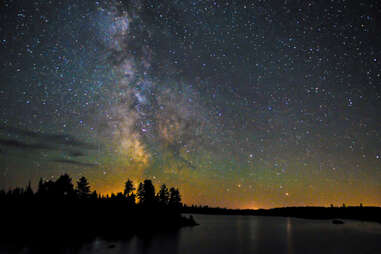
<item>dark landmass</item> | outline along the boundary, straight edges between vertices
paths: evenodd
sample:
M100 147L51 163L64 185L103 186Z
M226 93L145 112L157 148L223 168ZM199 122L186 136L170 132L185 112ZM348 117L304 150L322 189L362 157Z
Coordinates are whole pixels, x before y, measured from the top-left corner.
M292 217L310 219L325 219L334 220L339 218L343 219L378 222L381 223L381 207L355 206L347 206L343 205L342 207L316 207L312 206L300 207L289 207L266 209L259 209L255 210L249 209L231 209L203 206L184 206L181 212L186 213L200 214L243 215L266 216Z
M166 231L172 231L187 226L193 226L197 225L192 216L188 217L181 215L182 204L179 190L175 188L168 188L163 184L157 194L151 180L146 180L140 184L136 191L132 181L128 180L125 184L124 192L103 196L90 191L90 186L85 177L80 178L75 189L70 177L66 174L61 176L55 181L48 181L40 180L37 192L33 191L29 184L26 188L17 188L7 191L0 191L0 220L1 224L0 237L0 242L5 243L14 242L25 244L51 243L56 242L62 244L66 244L70 242L83 242L93 240L97 237L113 240L127 239L135 235L143 235Z
M192 226L197 225L192 217L186 217L181 215L178 211L166 208L150 207L131 207L118 200L92 200L94 201L52 202L48 203L32 202L17 203L13 202L7 202L2 204L2 228L0 234L0 241L8 241L35 242L41 240L46 241L69 240L90 240L96 237L115 240L120 239L127 239L135 235L141 235L167 231L173 231L185 226Z

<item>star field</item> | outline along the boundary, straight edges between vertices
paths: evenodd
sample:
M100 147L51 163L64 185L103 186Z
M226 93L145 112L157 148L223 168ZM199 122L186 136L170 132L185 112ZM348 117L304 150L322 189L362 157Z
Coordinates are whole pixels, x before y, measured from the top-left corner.
M255 1L249 2L229 1L50 1L7 0L0 5L0 78L0 189L37 182L40 177L55 178L66 171L75 178L85 175L96 190L105 193L121 191L125 180L130 177L136 181L149 177L157 186L162 182L179 187L185 203L240 208L273 207L277 206L347 204L381 205L381 48L380 24L381 4L377 1Z

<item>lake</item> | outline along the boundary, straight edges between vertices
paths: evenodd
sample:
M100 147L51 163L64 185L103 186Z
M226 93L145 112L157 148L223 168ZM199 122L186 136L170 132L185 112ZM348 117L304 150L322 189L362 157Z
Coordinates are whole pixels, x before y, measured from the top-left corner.
M231 253L285 253L289 254L294 253L370 253L381 253L381 224L346 220L344 225L333 225L330 220L310 220L294 218L243 216L206 215L194 215L195 220L201 225L190 228L183 228L175 232L168 232L164 234L141 237L135 236L128 240L120 241L107 241L98 239L89 243L63 248L48 247L33 248L0 248L1 253L39 253L44 250L53 253L77 253L81 254L96 253L127 253L131 254L138 253L170 253L192 254L197 253L204 254L216 253L220 254Z

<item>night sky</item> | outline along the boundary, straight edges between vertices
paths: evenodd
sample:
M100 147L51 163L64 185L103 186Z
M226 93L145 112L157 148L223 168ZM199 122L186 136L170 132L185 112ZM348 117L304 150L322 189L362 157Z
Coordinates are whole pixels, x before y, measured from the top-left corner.
M27 184L30 179L35 187L39 178L54 179L67 171L75 180L84 175L99 193L121 192L128 177L136 182L146 178L152 179L156 186L163 184L179 187L184 203L236 208L262 208L299 205L381 205L381 1L308 1L296 0L274 1L153 1L85 1L81 0L55 1L5 0L0 3L0 188L6 189Z

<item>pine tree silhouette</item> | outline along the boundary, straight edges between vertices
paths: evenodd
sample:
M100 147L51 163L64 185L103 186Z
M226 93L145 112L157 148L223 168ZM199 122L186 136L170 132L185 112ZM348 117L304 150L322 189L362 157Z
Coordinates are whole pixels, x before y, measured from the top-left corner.
M82 200L86 200L89 199L91 194L90 187L88 180L87 181L86 177L82 176L77 182L77 190L78 198Z
M165 184L163 184L160 189L157 195L157 199L160 205L163 206L167 206L169 202L169 191Z

